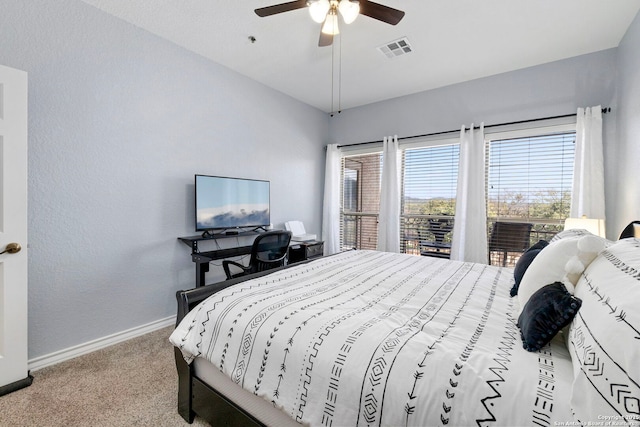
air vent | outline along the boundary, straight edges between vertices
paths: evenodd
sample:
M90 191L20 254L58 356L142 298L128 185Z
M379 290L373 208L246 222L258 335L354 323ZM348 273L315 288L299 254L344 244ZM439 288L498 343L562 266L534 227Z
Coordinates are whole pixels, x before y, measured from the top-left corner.
M377 49L388 58L393 58L407 54L412 52L413 50L407 38L406 37L390 42L378 47Z

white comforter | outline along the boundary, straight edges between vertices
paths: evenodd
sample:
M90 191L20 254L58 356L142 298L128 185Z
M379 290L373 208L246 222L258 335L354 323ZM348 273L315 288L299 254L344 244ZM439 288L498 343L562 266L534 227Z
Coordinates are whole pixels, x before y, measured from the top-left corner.
M188 314L171 336L171 342L181 349L188 363L196 357L206 358L239 385L271 402L300 422L314 426L370 426L493 425L516 426L565 424L573 419L568 404L571 382L571 361L563 344L558 340L535 354L523 350L514 315L517 311L516 300L508 296L513 281L512 270L485 265L371 251L351 251L290 268L228 288L212 296Z

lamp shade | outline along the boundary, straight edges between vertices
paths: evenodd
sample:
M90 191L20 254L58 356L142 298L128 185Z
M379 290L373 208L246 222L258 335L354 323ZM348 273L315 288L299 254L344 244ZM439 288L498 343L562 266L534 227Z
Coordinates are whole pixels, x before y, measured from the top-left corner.
M330 8L329 0L316 0L309 3L309 12L313 20L318 23L324 23L325 19Z
M595 235L602 237L605 237L605 223L604 219L595 219L583 217L581 218L566 218L565 223L564 230L575 229L583 229L588 231Z
M345 24L349 24L355 21L359 13L360 9L358 1L345 0L341 0L338 7L339 11L343 18Z

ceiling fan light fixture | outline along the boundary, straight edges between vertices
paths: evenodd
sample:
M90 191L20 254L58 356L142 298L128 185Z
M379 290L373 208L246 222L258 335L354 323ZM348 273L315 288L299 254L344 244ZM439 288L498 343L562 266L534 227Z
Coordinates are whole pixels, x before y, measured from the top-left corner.
M323 23L327 17L327 12L328 14L330 8L330 4L329 0L312 0L308 1L309 12L313 20L318 23Z
M360 10L360 6L358 1L344 0L340 0L338 8L344 20L345 24L349 24L355 21L355 20L359 14Z
M333 9L328 12L322 28L322 33L329 35L335 35L339 34L338 19L337 15L334 9Z

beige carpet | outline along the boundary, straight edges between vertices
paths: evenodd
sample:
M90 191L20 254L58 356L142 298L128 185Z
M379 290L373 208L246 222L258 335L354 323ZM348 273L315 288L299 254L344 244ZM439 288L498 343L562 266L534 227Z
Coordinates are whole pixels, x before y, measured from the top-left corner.
M173 327L169 327L35 372L32 386L0 397L0 426L22 427L31 426L43 427L70 426L112 427L117 426L189 426L177 413L177 375L174 362L173 346L167 341ZM192 426L209 426L202 420L197 418Z

